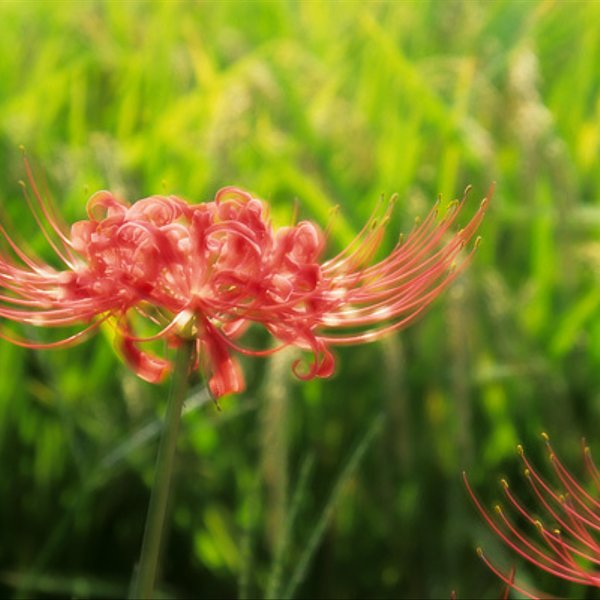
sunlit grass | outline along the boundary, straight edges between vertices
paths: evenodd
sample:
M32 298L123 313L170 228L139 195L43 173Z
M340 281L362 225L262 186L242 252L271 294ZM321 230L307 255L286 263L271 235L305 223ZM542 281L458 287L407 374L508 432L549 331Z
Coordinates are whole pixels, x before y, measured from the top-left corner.
M600 147L600 4L589 2L254 2L4 2L0 4L0 108L1 206L31 235L18 182L25 177L18 145L23 144L48 176L50 190L69 222L82 217L88 195L106 187L132 200L155 193L174 193L193 201L211 199L220 186L237 184L272 202L275 222L289 223L297 200L301 214L326 226L334 206L341 205L329 243L333 254L366 220L379 196L401 195L389 242L429 208L439 192L449 202L471 183L473 211L493 180L497 190L473 266L419 324L385 344L340 350L339 372L333 380L298 383L288 369L255 362L245 365L250 391L224 401L222 414L203 401L190 399L181 435L173 519L162 578L165 595L249 596L292 592L301 597L447 597L454 587L461 597L498 596L499 585L478 560L473 549L479 542L504 557L469 506L458 475L467 466L476 485L513 466L514 444L548 430L565 456L577 456L579 437L584 433L593 447L600 419L600 224L598 151ZM107 339L98 338L75 350L33 354L0 343L0 589L4 595L104 596L126 589L138 550L165 390L139 383L115 360ZM263 439L276 440L284 462L272 471L264 460ZM357 440L372 439L351 473L345 470ZM275 411L271 391L278 386L285 391L285 414ZM371 439L367 427L383 410L384 430ZM537 580L536 587L568 595L567 590ZM309 456L315 463L309 475L300 475Z

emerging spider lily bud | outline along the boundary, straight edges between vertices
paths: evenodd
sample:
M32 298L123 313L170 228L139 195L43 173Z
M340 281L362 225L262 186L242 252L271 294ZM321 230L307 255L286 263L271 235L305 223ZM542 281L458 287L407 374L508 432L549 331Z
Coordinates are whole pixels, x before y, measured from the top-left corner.
M95 193L87 203L87 219L66 227L37 188L26 163L33 199L25 195L39 226L65 268L58 270L42 262L0 227L5 243L0 249L0 318L24 324L51 327L87 324L75 334L53 343L35 343L0 331L0 337L30 348L65 346L78 341L109 318L116 324L119 350L136 374L151 382L161 381L171 366L168 358L140 350L139 344L163 338L175 345L182 339L195 340L196 362L208 373L210 390L215 397L244 389L243 376L232 351L261 357L290 344L313 353L312 362L302 369L298 360L292 368L302 379L331 376L335 368L330 346L372 341L413 322L468 264L476 244L461 258L461 251L472 240L487 207L487 198L462 230L449 233L466 199L453 203L440 219L437 206L384 259L372 264L391 215L393 202L378 209L352 243L338 255L323 262L325 234L311 221L302 221L293 226L274 229L268 217L268 205L234 186L221 189L213 201L192 205L174 196L152 196L129 204L104 191ZM238 339L251 323L262 325L281 345L262 351L242 346ZM158 330L150 335L140 334L140 320L153 324Z
M589 447L584 444L584 463L591 482L587 487L578 481L565 467L557 457L551 446L547 435L543 434L549 458L559 484L559 489L539 475L525 454L521 445L517 447L524 465L524 474L538 503L535 514L519 499L514 495L505 479L501 480L503 491L509 505L519 519L530 526L523 531L499 504L494 506L494 516L484 508L472 489L465 474L463 476L466 487L475 505L491 528L513 551L539 568L565 580L593 587L600 587L600 575L597 570L600 563L600 542L596 539L600 528L600 502L596 496L600 490L600 475L592 459ZM530 598L548 597L548 595L525 589L514 582L514 578L505 574L486 557L482 549L478 547L478 554L495 574L514 589Z

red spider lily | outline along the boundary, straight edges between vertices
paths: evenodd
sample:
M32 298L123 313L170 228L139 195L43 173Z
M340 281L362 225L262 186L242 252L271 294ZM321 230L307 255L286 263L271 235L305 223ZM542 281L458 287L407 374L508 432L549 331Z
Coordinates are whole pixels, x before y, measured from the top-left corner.
M469 494L478 509L494 532L516 553L541 569L565 580L593 587L600 587L600 541L598 537L600 530L600 500L571 474L557 457L551 446L547 435L543 434L550 462L562 489L559 491L536 471L520 446L518 450L524 465L524 474L539 505L538 510L548 518L548 525L535 515L514 495L505 479L500 480L506 499L519 518L529 525L537 540L523 530L508 516L499 504L494 507L495 517L486 510L474 493L464 473L463 478ZM493 564L479 547L478 553L490 569L508 585L531 599L550 596L522 588ZM589 447L584 444L584 459L586 470L590 478L590 486L596 494L600 492L600 475L592 459Z
M321 261L326 237L310 220L275 230L268 217L268 205L235 187L222 188L211 203L190 204L174 196L153 196L129 204L104 191L95 193L87 203L87 219L66 227L38 188L26 163L33 198L24 193L39 226L64 267L58 270L40 261L0 225L5 247L0 250L0 317L23 324L49 327L87 324L80 331L60 341L44 344L16 338L0 331L1 337L30 348L65 346L78 341L108 319L116 323L118 347L127 362L140 377L152 382L160 381L170 369L169 360L140 350L138 344L162 338L174 344L183 339L195 339L197 361L209 375L209 386L214 397L244 389L243 376L231 351L257 356L266 355L290 344L313 353L313 361L303 370L297 360L292 369L302 379L331 376L335 366L330 346L373 341L412 322L450 284L469 261L474 248L460 261L461 251L474 235L485 213L487 198L462 230L449 233L466 199L452 203L440 219L437 206L381 261L371 264L382 240L394 203L379 207L352 243L333 259ZM238 339L251 323L260 324L282 343L274 349L257 350L241 346ZM140 320L154 324L159 331L146 337L135 331Z

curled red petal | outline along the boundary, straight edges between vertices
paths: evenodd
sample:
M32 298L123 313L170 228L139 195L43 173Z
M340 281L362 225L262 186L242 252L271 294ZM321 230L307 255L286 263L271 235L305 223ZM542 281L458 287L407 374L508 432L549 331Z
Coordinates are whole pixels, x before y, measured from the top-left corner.
M118 336L116 342L117 349L119 350L125 361L134 373L144 380L150 383L160 383L165 379L170 370L171 366L170 361L141 350L133 340L126 336Z
M214 398L218 398L229 393L239 393L245 389L245 382L242 371L237 360L231 356L227 346L218 334L212 330L213 326L205 322L205 335L201 336L200 361L209 377L208 386Z
M102 190L97 192L90 197L87 204L87 210L88 216L91 221L100 221L106 218L123 217L126 213L128 205L118 200L111 192Z
M301 372L301 366L304 362L300 359L296 360L292 365L292 369L295 375L300 379L305 380L309 380L315 377L327 378L334 374L335 368L335 360L333 355L328 346L319 339L305 332L303 334L305 343L309 345L313 355L313 358L306 372Z

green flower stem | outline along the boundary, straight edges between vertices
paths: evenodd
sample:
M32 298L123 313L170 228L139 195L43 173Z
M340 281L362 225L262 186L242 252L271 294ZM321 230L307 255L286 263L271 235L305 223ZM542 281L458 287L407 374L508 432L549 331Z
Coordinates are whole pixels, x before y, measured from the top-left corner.
M151 600L153 593L169 495L182 409L188 385L188 374L193 348L192 342L184 342L178 350L170 390L165 418L165 423L159 446L154 479L146 521L138 570L132 590L131 598Z

